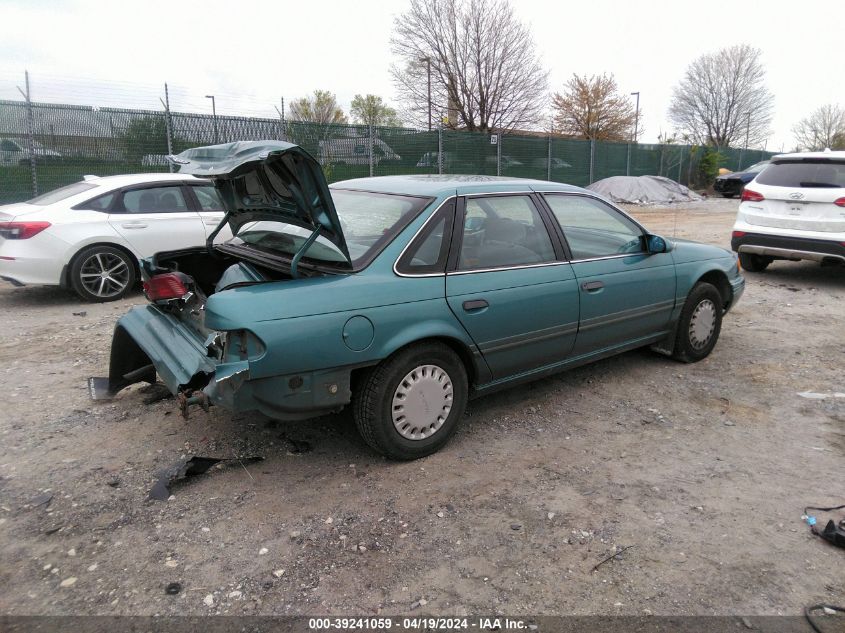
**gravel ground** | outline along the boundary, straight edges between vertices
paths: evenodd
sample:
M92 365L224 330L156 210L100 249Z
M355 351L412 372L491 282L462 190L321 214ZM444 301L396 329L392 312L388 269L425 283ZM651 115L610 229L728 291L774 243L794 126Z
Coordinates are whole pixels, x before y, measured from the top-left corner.
M0 614L454 614L493 613L578 614L799 614L804 604L845 602L841 553L810 534L800 518L803 506L845 503L839 479L845 445L845 398L807 399L798 392L844 393L845 271L806 263L776 263L763 274L748 273L746 295L724 321L720 343L706 361L685 366L643 349L473 402L456 436L442 452L411 464L386 462L362 444L348 413L300 423L276 423L257 415L233 415L217 409L182 420L172 398L153 402L157 389L132 387L107 404L89 401L85 378L107 373L111 333L116 318L143 299L139 294L114 304L86 305L58 289L0 287L3 325L0 354L5 396L0 429ZM737 202L712 200L686 207L631 209L653 231L727 246ZM146 498L158 471L187 454L241 458L175 487L169 502ZM178 594L165 593L171 583L180 583Z

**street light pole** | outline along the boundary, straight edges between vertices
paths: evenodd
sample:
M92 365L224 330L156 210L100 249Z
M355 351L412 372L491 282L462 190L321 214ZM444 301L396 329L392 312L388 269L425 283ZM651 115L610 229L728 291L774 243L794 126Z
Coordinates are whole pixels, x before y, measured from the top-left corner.
M218 127L217 117L216 112L216 104L214 95L206 95L206 99L207 98L211 99L212 104L213 116L214 138L215 144L219 142Z
M638 136L638 124L639 108L640 92L632 92L631 95L636 97L635 125L633 141L636 145Z
M428 119L428 130L432 131L432 114L431 91L431 58L428 56L419 58L419 60L427 63L427 97Z

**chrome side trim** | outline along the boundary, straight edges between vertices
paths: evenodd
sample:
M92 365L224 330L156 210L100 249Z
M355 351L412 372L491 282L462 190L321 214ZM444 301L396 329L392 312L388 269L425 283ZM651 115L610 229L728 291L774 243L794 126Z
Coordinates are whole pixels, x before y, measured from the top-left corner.
M503 271L525 269L564 265L568 265L570 261L557 261L534 264L519 265L513 266L507 266L491 268L454 271L447 273L447 276L451 276L481 273Z
M571 260L571 264L606 260L617 259L636 256L646 256L651 254L644 251L639 252L616 255L605 256L590 258L581 259L575 260Z
M788 259L798 259L811 260L821 262L827 259L834 259L840 261L845 262L845 257L840 255L816 252L798 250L752 245L740 245L737 252L787 258Z
M457 199L457 195L452 195L447 198L434 210L420 227L414 234L400 253L394 262L393 267L393 273L400 277L411 278L440 277L445 276L445 272L441 273L420 273L416 274L400 272L397 267L399 262L402 258L408 249L414 242L418 236L446 203L453 199Z

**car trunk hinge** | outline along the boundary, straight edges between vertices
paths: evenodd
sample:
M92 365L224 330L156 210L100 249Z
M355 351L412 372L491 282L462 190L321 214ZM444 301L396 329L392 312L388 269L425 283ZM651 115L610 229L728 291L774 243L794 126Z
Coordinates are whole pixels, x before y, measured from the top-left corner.
M216 228L212 232L208 237L206 241L206 248L209 254L213 256L216 256L213 249L213 242L216 237L227 223L231 216L232 215L230 211L226 211L222 219Z
M321 228L321 224L317 224L314 230L293 257L291 261L291 275L294 279L298 278L298 274L297 270L299 261L308 249L312 245L319 235Z

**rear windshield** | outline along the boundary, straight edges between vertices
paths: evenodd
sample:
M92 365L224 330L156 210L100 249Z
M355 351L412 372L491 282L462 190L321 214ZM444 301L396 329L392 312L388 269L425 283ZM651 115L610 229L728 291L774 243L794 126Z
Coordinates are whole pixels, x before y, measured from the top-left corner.
M357 270L367 265L422 209L431 199L399 195L336 189L332 188L331 194L348 248L353 269ZM267 252L289 256L294 254L303 246L311 231L282 222L260 221L244 225L230 242L234 244L242 243ZM333 243L321 236L310 245L304 256L308 259L337 264L346 262L346 258Z
M766 185L797 188L803 187L832 188L845 188L845 163L822 159L818 160L811 160L789 161L773 163L756 178L756 182Z
M98 185L85 182L78 182L54 190L32 199L26 202L34 205L47 205L52 204L96 187Z

